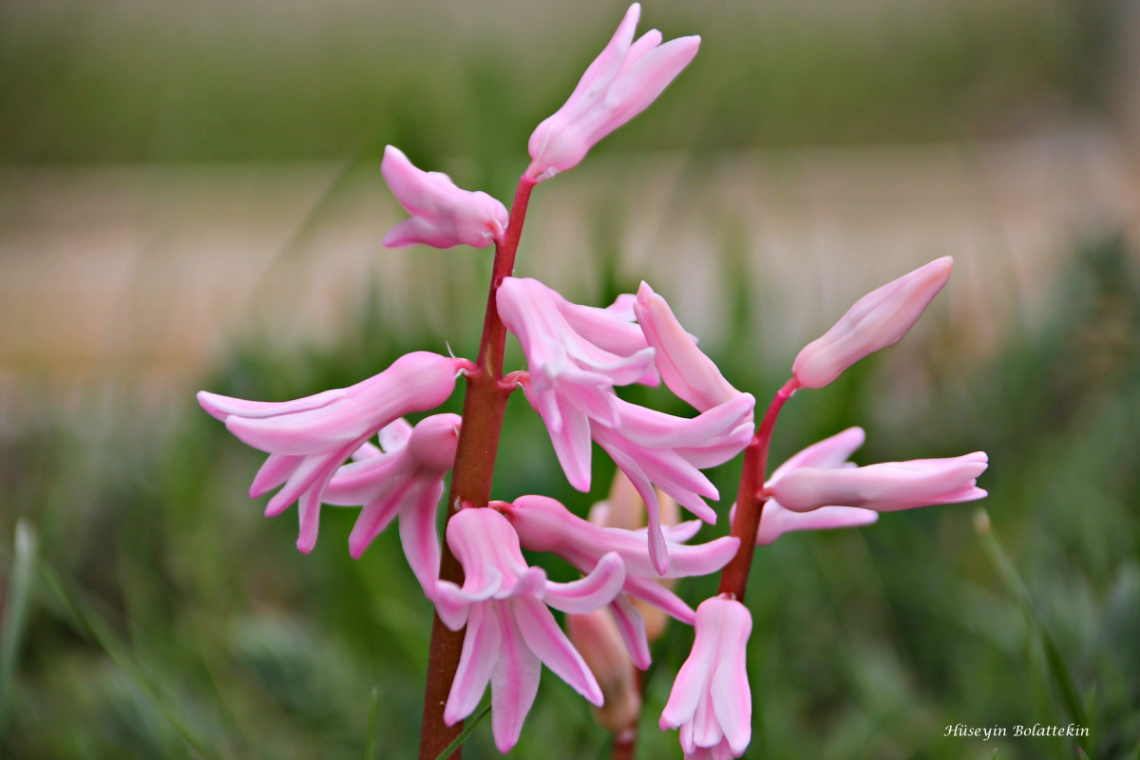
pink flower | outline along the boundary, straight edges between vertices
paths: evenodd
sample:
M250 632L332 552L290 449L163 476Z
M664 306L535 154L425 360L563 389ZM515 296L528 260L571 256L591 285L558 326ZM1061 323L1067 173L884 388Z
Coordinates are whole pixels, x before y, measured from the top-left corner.
M631 481L646 505L650 560L660 574L665 574L669 566L667 549L660 522L659 505L654 484L699 518L711 524L716 523L716 514L701 497L719 499L718 491L700 469L719 465L734 457L748 445L753 433L752 413L755 401L751 394L741 394L735 398L689 419L677 417L617 400L618 424L609 427L592 421L590 427L591 436L610 456Z
M695 626L695 641L690 655L679 672L659 722L662 731L680 727L679 739L686 758L707 758L717 760L741 756L749 744L751 736L751 698L746 669L746 648L752 625L749 610L737 601L718 597L707 599L698 607Z
M792 511L784 507L773 497L764 504L757 536L757 545L769 545L786 532L832 529L863 526L876 522L879 516L877 511L860 507L826 506L804 513ZM770 491L775 483L789 472L804 467L829 468L855 468L854 464L847 461L848 457L864 443L865 435L861 428L853 427L806 448L785 462L774 472L766 485Z
M740 394L723 376L713 362L697 347L696 340L683 329L664 298L656 294L647 283L641 282L633 309L639 324L649 345L655 349L655 364L668 388L675 394L701 412L731 400Z
M825 334L802 349L793 363L793 372L801 387L818 388L827 385L858 360L898 341L915 323L948 280L953 266L952 257L942 257L865 295Z
M985 497L987 492L976 486L976 479L987 467L988 457L981 451L954 458L883 463L857 467L844 461L863 441L863 431L857 428L852 428L804 450L783 465L766 485L765 490L782 508L793 512L811 514L824 508L861 508L878 512L895 511L937 504L971 501ZM821 521L850 520L849 524L859 524L862 515L832 511ZM841 527L838 523L819 527Z
M452 631L467 626L462 652L444 712L444 721L451 726L474 711L489 681L492 691L492 729L497 748L504 754L517 743L523 723L538 691L541 662L597 707L603 704L603 693L588 666L559 627L546 604L568 613L586 613L600 608L612 600L624 583L624 566L618 554L606 555L586 578L567 584L548 582L542 569L528 567L521 553L518 537L506 518L491 508L464 508L449 520L446 541L465 570L464 586L438 580L434 600L439 617Z
M653 29L634 42L633 38L640 14L640 4L631 5L610 42L588 68L565 104L554 114L542 122L531 135L528 146L532 161L524 176L535 182L543 180L577 165L594 145L648 107L696 55L701 39L695 36L678 38L663 44L661 33Z
M639 328L623 319L620 311L600 309L570 304L559 294L534 279L506 278L498 288L497 307L504 324L520 341L527 360L529 372L528 398L545 421L561 464L572 485L579 490L588 490L590 483L590 445L589 418L596 418L612 426L618 422L617 400L612 387L637 382L657 383L657 376L652 367L653 354Z
M401 542L408 562L429 599L438 578L440 551L436 527L436 508L443 490L443 477L453 466L461 418L454 414L438 414L424 419L413 428L401 419L380 431L383 453L366 443L354 456L357 461L340 467L324 490L322 500L329 505L364 506L348 539L351 557L358 559L370 543L399 514Z
M500 502L493 504L510 520L523 546L532 551L554 552L583 573L591 573L604 558L616 553L625 567L624 593L611 603L611 610L634 663L643 670L650 665L650 657L642 616L626 598L625 594L644 600L687 624L693 624L694 612L681 599L657 582L659 575L649 556L645 531L599 527L570 513L559 501L543 496L532 495L518 498L511 504ZM670 564L664 577L673 578L705 575L718 571L732 559L739 545L739 539L727 536L704 544L692 546L682 543L694 535L701 525L694 521L663 530L663 536L669 548Z
M416 244L423 244L439 248L449 248L462 243L481 249L500 239L508 225L508 212L502 203L481 191L473 192L459 189L445 173L423 171L415 167L399 149L389 145L386 149L381 169L384 178L401 205L411 214L412 218L399 223L384 237L382 244L388 247L401 247Z
M197 400L206 411L226 424L227 429L246 444L271 454L251 484L250 495L254 499L280 486L284 486L267 504L266 516L277 516L295 501L299 501L300 534L297 543L299 551L310 553L317 539L320 506L324 490L338 468L372 436L406 413L429 410L445 401L454 388L459 361L428 352L412 352L400 358L383 372L348 388L327 391L292 401L279 403L248 401L200 391Z

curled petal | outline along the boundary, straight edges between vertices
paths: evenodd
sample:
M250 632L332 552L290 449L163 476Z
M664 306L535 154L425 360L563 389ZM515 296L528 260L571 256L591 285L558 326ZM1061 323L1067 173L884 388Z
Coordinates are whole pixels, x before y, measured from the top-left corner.
M615 552L610 552L601 558L596 567L586 577L574 582L566 583L547 582L544 601L551 606L562 611L572 613L584 613L598 609L613 600L620 591L625 580L625 566L620 556Z
M387 247L400 247L419 243L439 248L448 248L461 244L482 248L501 238L508 224L508 213L503 204L483 192L470 192L458 188L446 174L423 171L415 167L399 149L387 145L381 169L385 180L401 205L413 216L395 226L382 241Z

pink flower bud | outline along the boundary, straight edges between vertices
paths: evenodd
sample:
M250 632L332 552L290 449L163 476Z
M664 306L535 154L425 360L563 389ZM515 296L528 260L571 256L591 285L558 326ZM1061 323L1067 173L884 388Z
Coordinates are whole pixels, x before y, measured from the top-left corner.
M737 601L718 597L706 600L698 607L695 626L695 639L691 653L679 672L659 722L661 730L680 728L679 741L686 756L717 758L740 757L749 744L751 736L751 698L746 669L746 649L752 626L751 616L747 608Z
M399 149L389 145L386 149L381 169L384 178L401 205L411 214L412 218L399 223L385 235L382 244L388 247L401 247L416 244L423 244L439 248L448 248L461 244L482 248L498 240L503 235L508 223L508 212L502 203L482 191L472 192L459 189L445 173L423 171L415 167Z
M655 363L667 388L701 412L726 402L741 394L723 376L713 362L697 347L696 342L681 326L664 298L656 294L647 283L642 282L638 292L634 312L649 345L655 349Z
M981 451L955 458L916 460L875 464L863 467L845 467L835 469L804 467L790 471L766 487L783 508L798 512L806 512L830 505L867 508L880 512L901 510L936 504L970 501L985 497L988 493L976 486L976 479L987 467L987 455Z
M617 626L608 611L603 609L589 613L566 615L567 631L570 640L586 662L601 688L604 699L603 706L593 708L595 718L602 727L616 733L629 727L640 715L642 702L635 669L627 653Z
M793 363L793 372L801 387L818 388L827 385L858 360L898 341L915 323L948 280L953 266L952 257L942 257L865 295L825 334L802 349Z
M640 14L640 4L631 5L609 44L587 69L570 97L558 111L540 124L530 138L528 146L532 161L524 176L536 182L576 166L596 143L648 107L696 55L701 39L695 36L679 38L663 44L661 33L653 29L634 42L633 38Z

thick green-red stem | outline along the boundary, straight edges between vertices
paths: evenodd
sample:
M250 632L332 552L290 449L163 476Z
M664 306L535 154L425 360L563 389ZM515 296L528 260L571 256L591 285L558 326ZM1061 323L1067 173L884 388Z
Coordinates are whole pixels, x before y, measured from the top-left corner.
M722 571L718 592L743 602L751 568L762 511L766 500L761 495L766 476L768 454L772 435L778 415L787 399L794 393L798 386L794 377L779 390L768 409L754 437L746 449L741 479L737 497L735 517L731 527L731 535L739 538L741 542L736 555Z
M447 506L448 520L462 506L485 507L489 502L496 457L506 402L512 389L501 386L506 330L498 313L496 299L498 289L504 278L511 276L533 182L524 177L519 183L510 214L508 228L497 244L476 369L468 372L461 427ZM462 731L462 721L448 727L443 720L444 708L459 661L465 630L454 632L448 629L436 614L432 628L419 753L419 760L434 760ZM440 579L463 584L463 570L444 541L442 548ZM460 753L458 749L449 757L458 760Z

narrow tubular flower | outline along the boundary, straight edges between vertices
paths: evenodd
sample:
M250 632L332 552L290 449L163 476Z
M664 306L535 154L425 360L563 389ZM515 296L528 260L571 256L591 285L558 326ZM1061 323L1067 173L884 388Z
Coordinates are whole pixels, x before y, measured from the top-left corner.
M982 451L954 458L917 460L874 464L862 467L825 468L805 466L787 472L765 489L786 509L797 512L809 512L828 505L867 508L878 512L895 511L931 505L969 501L985 497L988 492L976 486L976 478L987 468L988 458Z
M657 582L659 574L650 556L644 531L600 527L571 513L557 500L542 496L532 495L518 498L511 504L500 502L494 504L513 525L522 545L529 550L556 553L584 574L593 572L604 558L616 553L625 567L624 593L645 601L686 624L694 623L694 612L683 600ZM725 537L700 545L687 545L683 542L691 537L700 524L695 522L662 530L662 535L669 549L670 562L664 577L675 578L706 575L718 571L732 559L739 545L739 538ZM643 670L651 664L642 616L626 598L618 597L610 606L633 662Z
M247 401L202 391L198 395L199 404L209 413L226 424L227 429L246 444L271 454L251 484L250 495L253 499L281 486L266 507L266 516L278 515L294 502L299 502L300 534L296 545L301 552L310 553L317 539L320 506L324 490L340 466L371 437L404 414L432 409L442 403L454 390L458 361L429 352L413 352L398 359L386 371L348 388L332 390L292 401L279 403Z
M716 513L702 498L720 499L718 491L700 469L719 465L734 457L748 445L753 433L752 418L754 399L750 394L742 394L689 420L616 400L620 421L613 427L592 423L589 429L593 439L606 451L634 485L646 506L650 557L659 574L665 574L670 563L660 521L659 507L654 484L699 518L711 524L716 523Z
M597 707L603 705L603 693L589 667L557 624L546 604L568 613L586 613L603 607L619 593L625 580L624 563L615 552L601 558L594 570L582 580L563 584L548 581L542 569L528 567L522 555L518 535L504 516L489 508L465 508L449 519L446 541L465 571L463 586L438 580L434 600L441 621L453 631L467 626L461 656L445 708L444 721L450 726L473 712L489 682L492 690L492 730L497 748L505 754L516 744L524 721L537 693L542 663Z
M413 217L398 224L384 236L382 244L388 247L401 247L416 244L423 244L439 248L448 248L462 244L483 248L500 239L508 225L508 212L502 203L481 191L468 191L458 188L445 173L420 171L398 148L388 145L381 166L382 175L398 201Z
M349 552L357 560L370 543L398 514L401 542L408 562L428 597L432 594L439 574L440 550L436 526L436 509L443 491L443 478L454 462L461 418L454 414L440 414L425 418L413 428L389 430L404 421L400 419L380 432L383 451L360 458L360 450L354 457L357 461L340 467L324 490L323 501L329 505L364 506L349 537Z
M697 346L695 339L684 330L664 298L654 292L647 283L641 282L633 310L649 345L655 349L655 364L664 382L672 392L701 412L729 401L740 394L723 376L717 367Z
M506 278L497 291L497 306L504 325L519 339L528 363L529 383L526 387L527 397L546 423L557 455L568 479L575 488L585 491L590 488L590 418L597 419L608 425L618 424L617 398L612 387L637 382L656 383L656 374L652 367L653 353L638 327L624 320L614 312L569 304L559 294L534 279Z
M751 615L745 606L734 600L717 597L704 601L697 609L693 650L678 674L659 722L661 730L680 728L679 739L686 758L707 758L715 760L741 756L749 744L751 736L751 698L746 669L746 648L752 625Z
M849 367L863 357L897 342L915 323L949 279L953 264L952 257L943 257L927 264L865 295L825 334L802 349L793 363L793 372L801 387L820 388L830 383Z
M530 138L528 146L532 161L524 176L537 182L576 166L594 145L648 107L696 55L700 42L697 36L681 37L662 44L662 34L656 30L649 31L635 42L633 38L640 15L640 4L634 3L628 10L610 42L588 68L565 104L538 126Z

